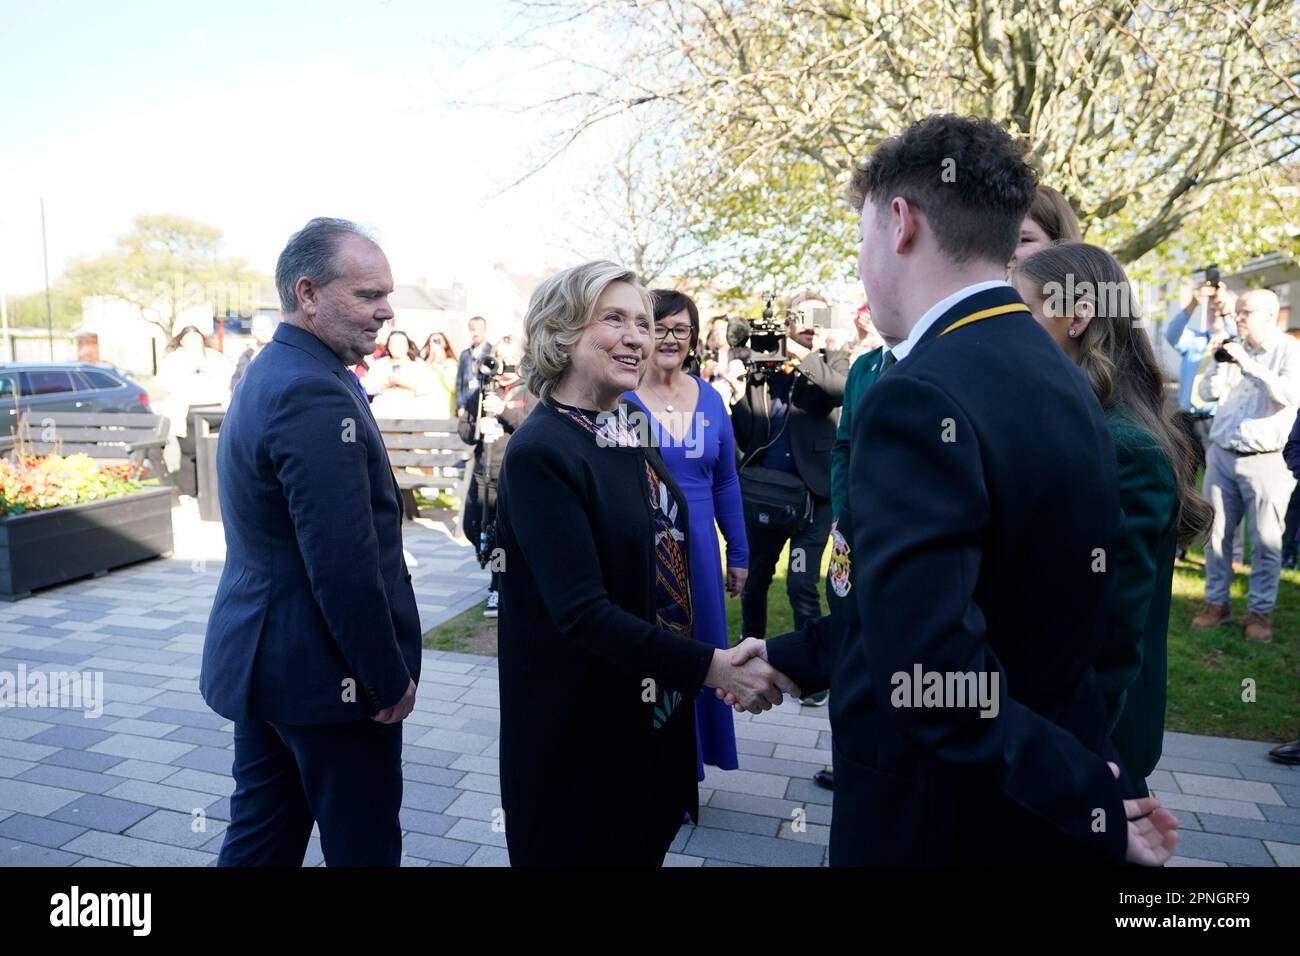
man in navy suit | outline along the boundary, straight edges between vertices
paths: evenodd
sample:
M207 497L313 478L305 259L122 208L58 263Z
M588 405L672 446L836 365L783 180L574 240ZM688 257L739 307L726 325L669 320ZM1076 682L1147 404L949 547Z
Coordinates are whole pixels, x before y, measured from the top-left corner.
M808 692L832 685L831 710L835 790L830 849L832 865L1112 862L1162 863L1174 849L1176 820L1153 799L1125 800L1132 783L1120 777L1091 663L1104 634L1113 582L1109 572L1120 522L1115 456L1102 412L1084 376L1040 328L1004 276L1035 189L1035 177L1008 133L989 121L933 115L886 142L854 173L850 197L861 210L859 271L880 333L894 340L891 365L855 406L847 504L839 519L849 544L851 618L821 618L795 633L768 642L746 641L734 659L760 653Z
M204 641L200 689L209 707L235 723L234 792L219 864L301 866L314 822L318 825L327 866L397 866L402 852L400 826L402 721L414 707L421 657L421 628L401 540L402 503L380 435L351 366L374 351L377 331L394 314L387 301L394 285L385 255L357 226L344 220L314 219L290 239L277 264L276 279L284 320L239 384L221 428L217 460L227 556Z

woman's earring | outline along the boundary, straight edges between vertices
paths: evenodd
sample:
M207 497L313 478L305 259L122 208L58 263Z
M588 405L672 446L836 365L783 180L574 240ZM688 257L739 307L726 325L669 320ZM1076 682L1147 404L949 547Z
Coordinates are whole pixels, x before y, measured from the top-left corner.
M1077 337L1077 330L1073 329L1068 330L1068 335L1071 337Z

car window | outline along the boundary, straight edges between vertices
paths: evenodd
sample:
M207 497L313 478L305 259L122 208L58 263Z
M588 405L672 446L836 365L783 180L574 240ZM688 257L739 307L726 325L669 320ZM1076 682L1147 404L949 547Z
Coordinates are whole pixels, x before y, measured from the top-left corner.
M102 371L90 369L81 370L80 375L89 381L91 388L100 389L118 388L123 384L112 376Z
M15 394L17 383L17 376L13 373L0 373L0 398L12 398Z
M72 377L67 370L32 370L20 372L21 386L24 395L31 396L76 391Z

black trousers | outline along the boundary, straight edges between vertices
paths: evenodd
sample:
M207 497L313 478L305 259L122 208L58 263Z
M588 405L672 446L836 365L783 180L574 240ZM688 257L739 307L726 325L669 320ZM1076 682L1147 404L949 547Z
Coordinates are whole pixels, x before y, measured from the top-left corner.
M483 527L484 515L483 502L485 495L488 499L487 518L488 522L495 520L496 506L496 484L494 480L490 495L487 486L487 479L477 471L472 476L466 498L463 528L466 538L477 550L480 545L480 536ZM489 591L499 591L499 572L492 570Z
M233 776L237 787L231 797L231 819L218 859L218 866L302 866L313 824L318 824L326 866L399 866L401 854L400 808L402 796L402 724L381 724L368 719L344 724L293 726L254 720L235 723Z
M745 521L750 554L749 573L741 595L743 636L766 637L768 593L782 548L790 541L791 562L787 577L787 589L796 631L822 614L820 603L820 564L829 536L832 519L831 499L812 495L814 510L811 524L792 536Z
M1297 540L1297 536L1300 535L1300 484L1298 484L1290 499L1285 517L1285 526L1282 549L1284 559L1297 555L1300 544Z
M197 455L194 435L192 433L185 436L176 436L180 453L177 485L180 493L193 497L197 497Z

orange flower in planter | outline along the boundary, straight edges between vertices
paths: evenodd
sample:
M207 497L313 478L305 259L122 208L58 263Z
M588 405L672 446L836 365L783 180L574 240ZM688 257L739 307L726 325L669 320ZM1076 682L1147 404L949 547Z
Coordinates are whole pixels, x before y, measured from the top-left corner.
M139 479L142 470L130 463L100 465L84 453L69 456L51 455L40 456L24 455L13 461L0 458L0 515L20 514L29 511L96 501L141 490L144 486Z

